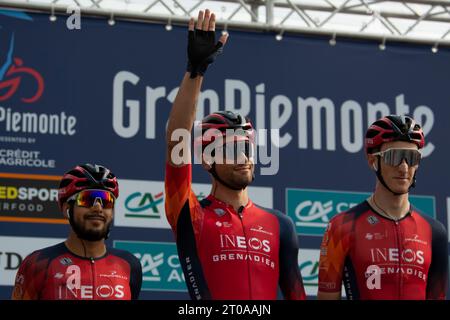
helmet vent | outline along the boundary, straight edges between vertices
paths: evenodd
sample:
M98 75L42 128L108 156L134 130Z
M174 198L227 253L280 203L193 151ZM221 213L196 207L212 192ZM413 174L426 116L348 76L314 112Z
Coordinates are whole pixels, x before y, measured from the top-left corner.
M380 127L384 129L388 130L392 129L390 125L384 121L377 121L372 125Z
M62 179L64 180L61 180L59 187L60 188L64 188L70 184L72 180L66 179Z
M77 181L75 184L76 187L80 187L89 186L91 183L89 181L85 180L83 181Z
M385 132L387 133L383 133L382 136L383 139L390 139L396 136L396 134L392 132Z
M103 181L103 185L107 187L107 188L111 188L113 189L115 188L115 184L109 181Z
M83 173L81 171L77 170L73 170L68 173L66 174L71 175L72 175L78 178L83 178L85 177Z
M369 138L370 139L374 137L378 134L378 132L374 130L368 130L366 134L366 138Z

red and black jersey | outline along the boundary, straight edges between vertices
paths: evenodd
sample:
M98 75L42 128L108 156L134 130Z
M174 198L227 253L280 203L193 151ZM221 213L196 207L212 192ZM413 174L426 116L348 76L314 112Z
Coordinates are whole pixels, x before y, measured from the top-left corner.
M326 292L340 292L343 281L348 299L445 299L448 279L448 255L446 230L441 223L421 213L412 206L406 216L396 221L386 218L378 213L365 201L357 206L332 218L324 235L320 253L319 274L319 291Z
M215 198L211 195L199 202L191 188L191 165L176 167L167 164L165 185L166 193L166 212L168 220L175 234L178 252L189 292L192 299L277 299L278 285L286 299L305 299L305 293L297 262L298 242L292 220L280 212L259 207L251 201L237 213L233 207Z
M32 300L124 300L137 299L140 292L142 280L142 269L139 260L129 252L116 249L109 249L103 257L95 258L88 258L77 256L68 250L63 242L54 246L35 251L24 259L17 273L12 298L17 299Z

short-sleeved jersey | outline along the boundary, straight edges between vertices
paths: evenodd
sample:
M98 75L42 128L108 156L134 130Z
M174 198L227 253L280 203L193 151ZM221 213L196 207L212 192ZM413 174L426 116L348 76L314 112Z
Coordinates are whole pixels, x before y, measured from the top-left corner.
M138 299L142 281L142 269L139 260L129 252L110 248L104 256L97 258L88 258L77 256L68 250L63 242L54 246L38 250L27 256L21 264L17 273L12 298L27 300L123 300Z
M444 226L439 222L421 213L415 208L411 206L410 210L406 216L396 221L387 218L378 213L366 201L345 212L341 213L332 218L324 235L320 252L319 275L319 292L340 292L343 283L348 299L397 299L445 299L448 277L448 263L447 236Z
M277 299L278 285L286 299L305 299L305 293L297 262L298 248L298 241L291 218L278 211L262 208L250 201L236 213L233 207L215 198L211 195L199 202L191 188L191 165L177 167L167 164L165 185L166 193L165 207L168 220L175 234L179 256L191 298L195 300L206 299Z

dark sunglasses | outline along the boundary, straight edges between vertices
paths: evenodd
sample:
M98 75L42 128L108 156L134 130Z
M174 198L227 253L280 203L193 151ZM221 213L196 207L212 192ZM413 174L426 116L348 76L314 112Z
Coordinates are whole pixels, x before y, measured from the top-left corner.
M386 164L392 166L398 166L403 162L403 158L409 166L414 166L419 164L422 156L420 152L416 149L402 149L392 148L384 151L373 153L373 155L377 155L381 157Z
M110 192L105 190L87 189L75 194L68 199L68 201L75 201L76 205L82 207L87 207L89 208L95 205L96 202L98 201L104 209L109 209L114 207L115 199L114 195Z

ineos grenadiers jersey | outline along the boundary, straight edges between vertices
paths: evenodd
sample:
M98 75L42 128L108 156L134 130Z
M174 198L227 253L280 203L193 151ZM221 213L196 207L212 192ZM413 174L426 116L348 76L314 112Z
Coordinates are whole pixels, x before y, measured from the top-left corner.
M224 300L237 299L277 299L278 285L286 299L305 299L305 294L297 260L298 252L298 240L291 219L280 212L259 207L250 201L245 207L241 207L237 213L232 206L218 200L211 195L199 202L191 187L191 164L177 167L167 164L165 181L166 197L165 207L168 220L175 234L180 261L191 298L195 300L206 299L220 299Z
M22 263L17 273L12 298L24 300L133 300L138 298L140 292L142 280L142 269L139 260L129 252L116 249L109 249L103 257L97 258L86 258L75 255L68 250L63 242L54 246L32 252Z
M319 292L340 292L342 281L348 299L397 299L445 299L448 279L448 255L446 230L441 223L421 213L413 207L405 217L397 221L386 218L378 213L366 201L345 212L341 213L332 218L325 232L320 252L319 275Z

